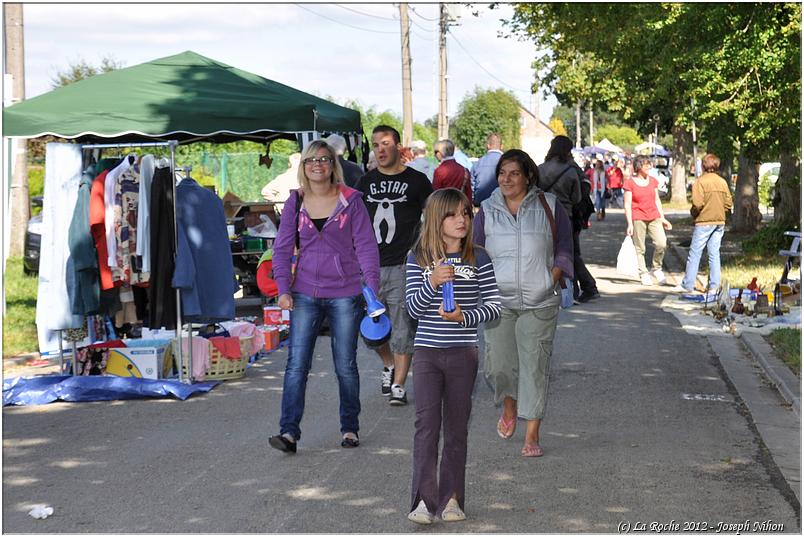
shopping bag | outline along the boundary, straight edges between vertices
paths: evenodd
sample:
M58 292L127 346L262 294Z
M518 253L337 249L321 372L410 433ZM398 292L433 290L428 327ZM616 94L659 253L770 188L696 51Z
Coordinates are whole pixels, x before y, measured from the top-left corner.
M573 285L572 281L568 278L564 277L564 285L561 289L561 299L560 308L565 309L570 308L574 304L573 291Z
M626 236L624 239L618 254L616 270L619 274L626 276L639 277L637 256L632 237Z

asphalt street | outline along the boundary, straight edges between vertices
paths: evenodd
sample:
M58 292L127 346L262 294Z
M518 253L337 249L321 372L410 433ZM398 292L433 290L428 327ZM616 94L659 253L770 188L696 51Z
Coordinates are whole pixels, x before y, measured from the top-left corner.
M243 380L224 382L209 393L182 401L167 399L65 404L3 408L3 531L9 533L534 533L703 530L720 528L729 533L748 521L747 527L800 534L800 506L758 432L751 415L706 339L683 331L675 317L659 308L670 287L646 287L613 271L625 224L622 212L612 211L582 236L582 248L603 295L600 299L561 312L552 360L547 414L542 429L543 458L521 458L524 423L510 440L499 439L494 428L499 414L481 374L476 384L469 440L465 522L419 526L408 522L415 392L409 391L411 406L391 407L379 392L380 359L361 345L359 356L362 410L359 449L340 448L337 390L327 336L318 340L298 452L294 457L271 449L266 441L278 428L285 350L274 353L253 364ZM26 514L34 504L50 504L56 513L39 521ZM669 286L678 282L671 270Z

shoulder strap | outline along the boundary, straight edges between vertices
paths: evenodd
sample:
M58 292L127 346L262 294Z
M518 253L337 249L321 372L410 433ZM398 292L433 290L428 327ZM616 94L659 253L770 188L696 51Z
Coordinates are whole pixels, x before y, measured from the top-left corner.
M538 192L538 198L543 207L550 226L553 239L554 252L554 256L556 255L558 243L557 240L557 226L555 222L553 211L551 210L543 192ZM566 284L564 278L562 277L559 282L562 289L566 288Z
M544 191L549 191L555 184L564 174L564 173L572 167L572 163L570 163L563 169L547 187L541 189Z
M554 249L554 255L557 250L557 227L555 221L554 215L547 202L543 192L538 192L538 198L543 207L550 226L553 239Z
M299 219L300 211L303 200L303 195L300 189L296 191L297 197L295 211L295 246L297 250L300 250L300 242L299 223Z

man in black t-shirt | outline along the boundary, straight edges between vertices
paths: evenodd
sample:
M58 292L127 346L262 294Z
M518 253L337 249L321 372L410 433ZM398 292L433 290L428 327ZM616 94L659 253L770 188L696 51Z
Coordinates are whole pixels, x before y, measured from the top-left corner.
M392 326L391 341L376 349L384 364L382 376L382 394L390 397L390 405L407 405L407 398L404 386L411 363L415 333L415 321L408 315L405 305L406 257L419 233L422 212L427 198L434 189L426 175L403 164L400 155L401 145L398 130L385 125L374 127L372 134L372 145L379 167L364 174L354 188L361 191L371 217L380 254L381 280L378 298L386 307Z

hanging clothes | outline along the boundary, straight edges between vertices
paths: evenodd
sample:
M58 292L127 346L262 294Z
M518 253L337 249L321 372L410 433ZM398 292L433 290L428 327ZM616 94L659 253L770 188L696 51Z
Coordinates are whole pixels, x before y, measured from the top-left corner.
M131 167L136 161L136 155L130 154L122 160L118 166L109 171L104 182L104 197L105 215L104 219L106 236L108 263L109 267L117 267L117 235L114 228L120 223L121 215L116 211L116 207L119 207L119 202L116 198L119 193L117 186L120 175Z
M176 201L178 240L173 286L181 290L183 320L197 322L218 322L234 318L235 312L234 294L239 288L235 278L222 200L188 176L176 188Z
M149 204L151 220L150 232L151 264L150 280L148 290L149 314L148 325L151 329L164 328L171 330L176 329L176 294L171 282L175 265L173 191L173 180L170 167L157 167L154 173Z
M89 221L89 210L91 190L95 175L94 165L84 171L79 183L76 205L70 225L68 235L68 242L70 253L70 262L68 263L67 284L72 313L78 315L85 315L97 313L100 305L100 294L97 250L91 233Z
M139 205L137 215L137 232L138 236L136 244L136 254L138 257L138 269L145 273L150 272L150 265L151 261L150 254L150 198L153 175L155 170L154 159L153 155L148 154L143 157L140 162Z
M149 281L149 273L143 273L137 270L136 252L139 197L139 184L140 180L138 170L132 165L120 172L115 182L114 230L116 249L114 254L117 267L121 270L117 274L123 283L132 285L145 284Z
M73 315L67 290L66 271L69 257L68 232L77 201L78 188L82 175L82 162L81 147L75 144L55 143L47 143L46 154L42 223L41 246L36 314L36 320L40 352L46 352L58 349L58 334L53 331L69 328L77 328L83 326L84 320L82 316Z
M93 182L90 197L90 211L89 218L91 231L98 255L98 265L100 280L100 286L102 290L112 290L115 286L115 280L122 281L120 277L115 278L119 269L110 267L108 263L108 255L106 233L105 190L105 182L109 172L119 164L119 159L105 159L98 163L98 169L103 168Z

